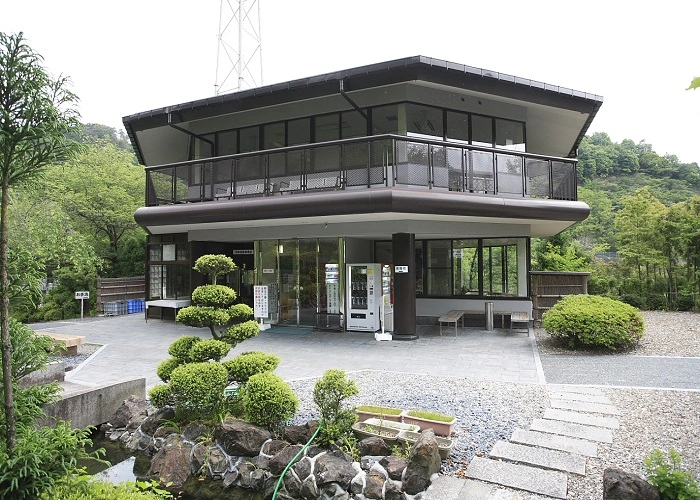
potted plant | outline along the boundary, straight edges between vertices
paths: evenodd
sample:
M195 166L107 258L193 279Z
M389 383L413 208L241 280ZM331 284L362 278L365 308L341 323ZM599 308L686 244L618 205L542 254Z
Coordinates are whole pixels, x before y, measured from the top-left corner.
M404 423L419 425L424 430L431 427L436 435L449 437L454 430L456 419L454 416L443 414L438 412L415 409L411 409L402 414Z
M373 436L382 438L389 446L395 445L400 430L399 429L387 427L383 425L384 421L381 421L380 425L373 425L363 422L358 422L352 425L352 429L358 440L361 440Z
M369 405L361 405L356 408L356 413L358 417L358 421L362 422L369 418L377 418L397 422L402 422L402 417L403 409L389 407Z
M442 460L446 460L449 455L454 444L453 440L451 438L435 436L438 446L439 454ZM420 432L414 432L405 430L401 430L397 436L398 440L407 444L409 448L414 446L420 436Z
M414 432L420 432L420 426L413 424L402 423L388 420L384 419L384 420L376 418L370 418L365 420L364 419L364 423L375 426L381 426L400 430L404 430Z

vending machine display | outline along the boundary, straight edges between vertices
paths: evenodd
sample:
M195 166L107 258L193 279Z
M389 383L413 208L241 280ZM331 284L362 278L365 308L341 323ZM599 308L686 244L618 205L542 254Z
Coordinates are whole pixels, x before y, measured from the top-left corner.
M380 264L347 264L347 306L349 310L347 314L347 331L365 331L376 332L380 327L380 314L379 310L381 301L381 269Z

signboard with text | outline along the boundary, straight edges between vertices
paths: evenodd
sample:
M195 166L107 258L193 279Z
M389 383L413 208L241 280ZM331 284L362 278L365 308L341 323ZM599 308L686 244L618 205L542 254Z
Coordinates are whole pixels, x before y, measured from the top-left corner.
M269 313L268 310L268 286L254 286L254 317L259 318L267 318Z

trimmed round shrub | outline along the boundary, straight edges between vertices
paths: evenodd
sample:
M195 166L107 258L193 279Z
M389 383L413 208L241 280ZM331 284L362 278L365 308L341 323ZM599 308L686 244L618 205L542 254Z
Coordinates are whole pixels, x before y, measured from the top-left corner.
M157 375L162 381L167 383L169 381L172 371L176 368L182 364L177 358L173 357L165 360L158 365L157 370Z
M182 336L171 344L168 349L168 353L182 363L186 363L190 361L190 350L195 343L203 341L202 339L196 336Z
M644 327L643 319L637 309L625 303L605 297L589 295L570 295L565 297L543 315L542 324L546 331L554 337L568 341L570 347L582 346L607 348L612 350L629 348L633 346L643 337Z
M228 312L232 321L238 321L247 319L253 317L254 311L251 307L246 304L241 303L233 305L229 308Z
M192 302L197 305L218 308L228 308L234 303L237 297L236 292L230 287L223 285L204 285L196 288L192 293Z
M178 367L172 372L170 380L170 389L174 402L176 416L181 419L192 420L200 418L205 419L211 418L222 404L224 397L224 390L228 383L228 374L225 368L219 363L204 362L186 364Z
M170 404L172 399L172 395L170 389L168 385L155 385L149 392L149 397L151 404L157 408L162 408Z
M260 330L259 324L255 320L250 320L242 323L236 324L228 328L225 333L223 340L234 346L241 342L257 335Z
M236 269L237 267L232 258L222 254L208 254L200 257L195 261L194 269L199 272L213 278L213 281L216 281L216 277L222 274L226 274Z
M298 407L299 401L291 387L278 376L270 371L251 376L243 390L243 401L246 419L251 423L262 426L274 431L278 429L295 414Z
M259 351L252 351L243 353L230 360L225 361L222 363L228 372L230 378L235 381L242 383L248 382L249 378L256 374L275 370L280 363L280 359L278 356Z
M231 320L227 310L210 307L189 306L180 310L177 315L176 321L188 326L195 327L210 327L210 325L225 325Z
M193 362L202 362L210 360L217 361L226 356L231 349L231 345L223 341L212 339L208 339L195 343L190 350L190 360Z

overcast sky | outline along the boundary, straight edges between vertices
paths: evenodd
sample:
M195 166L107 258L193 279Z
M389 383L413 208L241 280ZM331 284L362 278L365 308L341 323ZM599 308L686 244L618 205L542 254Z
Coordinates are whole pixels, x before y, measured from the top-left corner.
M469 0L388 1L384 0L261 0L264 85L408 56L423 55L515 75L604 96L604 103L588 132L605 131L617 142L625 138L650 143L659 154L676 154L683 162L700 162L700 90L685 91L693 76L700 76L700 2L689 0L643 1L591 0L582 2L505 0L476 2ZM44 56L46 68L55 75L62 74L72 77L74 92L79 96L82 121L121 127L122 116L215 95L220 0L121 0L110 2L91 0L2 0L0 11L0 32L24 32L31 47Z

